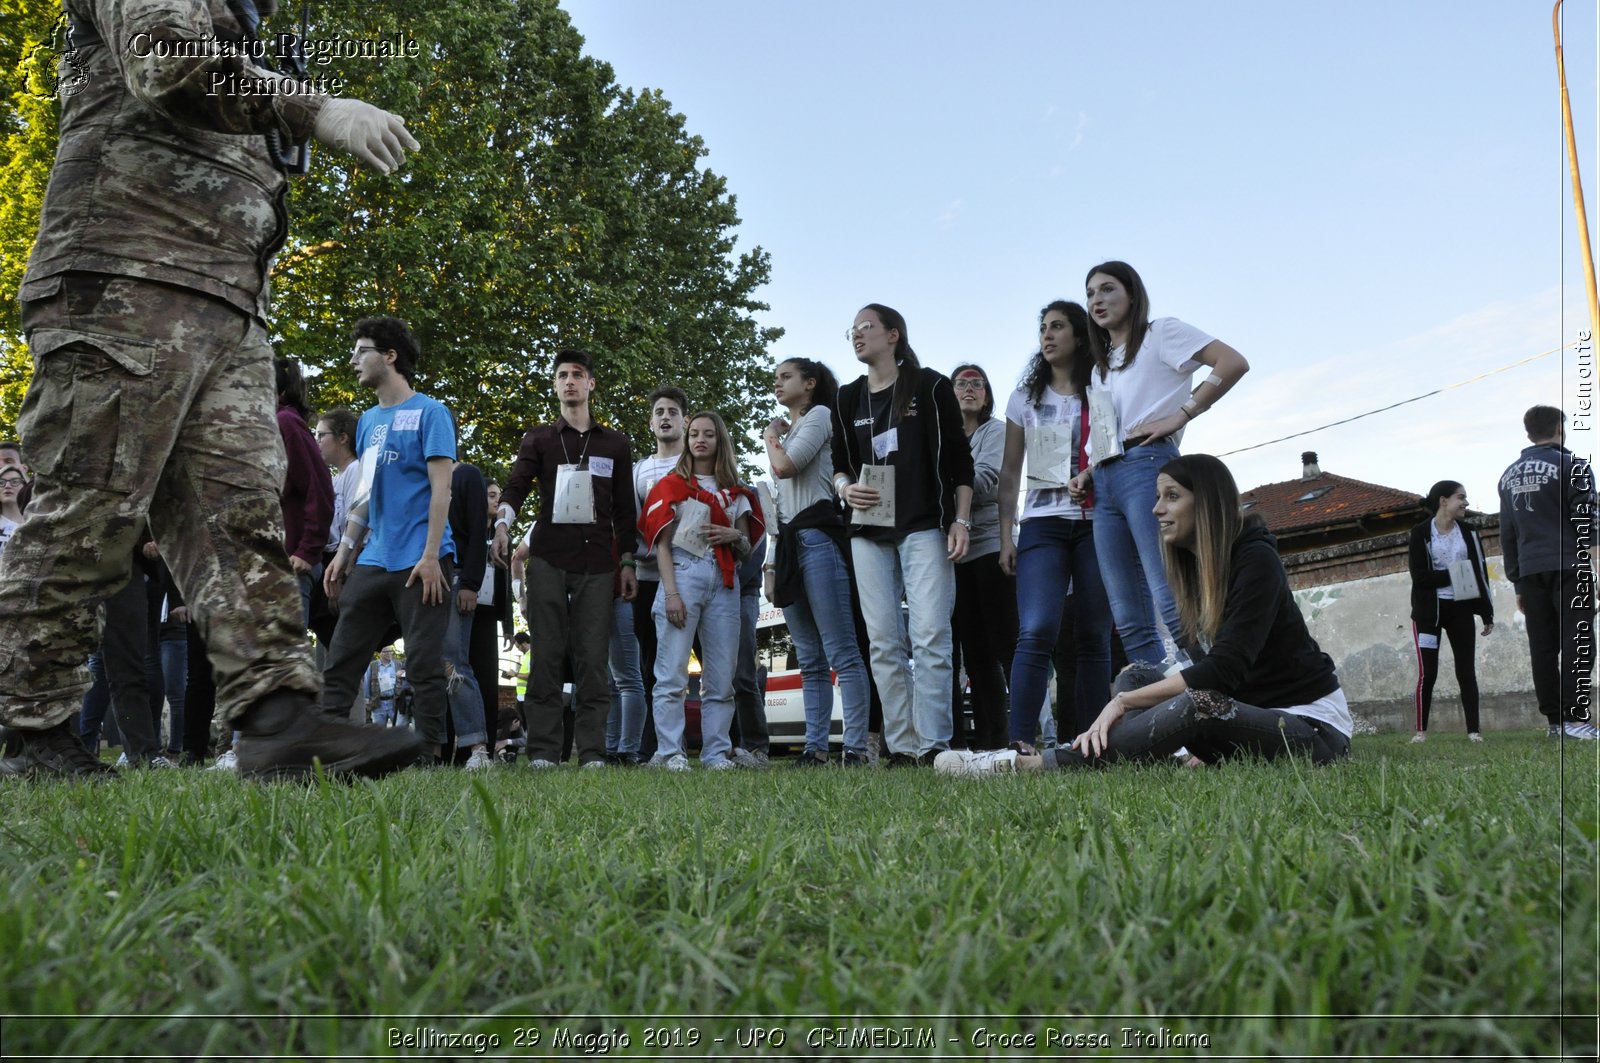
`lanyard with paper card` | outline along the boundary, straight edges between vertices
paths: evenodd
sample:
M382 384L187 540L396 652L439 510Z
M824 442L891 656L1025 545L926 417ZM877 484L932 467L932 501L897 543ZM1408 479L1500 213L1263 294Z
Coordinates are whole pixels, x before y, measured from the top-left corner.
M697 499L689 498L679 503L676 510L676 525L672 540L673 550L684 550L698 558L705 558L712 549L707 534L711 518L710 507Z
M595 522L593 473L584 467L588 446L593 434L593 429L584 433L584 442L577 461L573 462L568 452L565 438L558 433L566 461L558 467L552 510L552 522L556 524L586 524Z
M1124 452L1116 412L1109 389L1091 388L1088 393L1092 460L1095 466L1113 458L1121 457Z
M1066 487L1073 474L1072 466L1075 437L1072 423L1061 425L1041 425L1028 431L1026 437L1027 485L1029 489L1050 489Z
M851 508L851 519L854 524L865 526L895 527L895 467L891 465L877 465L869 464L862 466L858 485L878 490L879 501L866 510Z

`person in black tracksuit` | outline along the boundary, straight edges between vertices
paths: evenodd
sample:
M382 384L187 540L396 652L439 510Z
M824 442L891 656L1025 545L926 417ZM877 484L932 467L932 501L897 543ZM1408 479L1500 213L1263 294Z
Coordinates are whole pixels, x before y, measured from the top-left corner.
M1479 695L1474 666L1474 641L1475 617L1482 617L1484 637L1492 633L1494 616L1482 546L1477 532L1461 523L1467 508L1466 490L1458 481L1444 480L1435 484L1420 503L1435 515L1410 530L1408 560L1412 583L1411 612L1414 645L1418 660L1418 680L1415 693L1416 727L1413 743L1425 740L1434 685L1438 675L1441 632L1449 638L1469 739L1482 742L1479 714ZM1452 585L1451 565L1467 561L1473 578L1470 588Z

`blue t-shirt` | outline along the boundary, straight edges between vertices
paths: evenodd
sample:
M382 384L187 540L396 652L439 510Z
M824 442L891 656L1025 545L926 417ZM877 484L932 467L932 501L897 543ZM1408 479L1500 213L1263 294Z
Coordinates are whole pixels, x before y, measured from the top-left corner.
M421 559L427 536L431 492L427 463L429 458L455 458L454 430L451 415L441 402L417 393L403 403L390 407L373 406L360 416L355 447L361 461L363 486L371 484L367 494L369 533L357 563L395 571L411 570ZM439 550L439 558L456 556L447 521Z

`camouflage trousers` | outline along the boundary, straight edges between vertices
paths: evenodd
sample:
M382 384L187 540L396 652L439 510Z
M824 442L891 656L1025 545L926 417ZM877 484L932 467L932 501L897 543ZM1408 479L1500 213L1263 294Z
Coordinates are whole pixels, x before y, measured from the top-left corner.
M134 545L147 519L210 654L215 674L219 715L231 721L275 689L298 689L316 695L320 688L302 621L300 593L286 556L279 495L287 464L275 415L273 352L259 323L225 303L185 290L133 279L71 273L55 295L23 305L23 322L35 366L17 426L36 481L25 519L0 556L0 723L26 728L49 727L76 714L90 679L85 664L96 643L94 607L128 581Z

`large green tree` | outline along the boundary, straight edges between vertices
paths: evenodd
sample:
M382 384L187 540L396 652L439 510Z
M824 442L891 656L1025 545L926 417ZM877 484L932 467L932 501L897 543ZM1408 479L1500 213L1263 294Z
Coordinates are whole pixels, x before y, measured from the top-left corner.
M43 194L53 156L57 132L54 98L56 59L61 48L62 18L59 3L48 0L0 0L0 101L0 224L0 436L14 438L15 422L32 368L20 335L20 317L16 297L37 226Z
M280 350L314 368L313 404L364 403L347 368L349 325L366 313L395 313L411 322L425 351L418 385L457 410L467 455L495 471L504 469L526 427L557 412L548 381L553 351L562 346L582 346L597 357L599 415L644 442L647 391L661 381L681 384L695 405L718 409L737 427L754 427L756 404L765 393L768 345L781 333L754 322L770 263L762 249L736 250L737 211L723 179L703 168L704 147L659 92L623 90L608 65L582 54L582 39L553 0L467 0L449 4L404 0L379 6L342 1L314 5L311 39L347 48L365 41L415 42L415 57L336 58L312 74L343 77L345 93L401 113L422 145L399 174L383 177L328 152L315 152L312 172L293 184L291 236L275 267L273 323ZM17 350L14 314L0 321L0 347ZM271 29L289 30L300 9L288 4ZM50 143L39 127L25 119L20 126L31 143ZM6 263L27 246L4 229ZM13 181L0 189L0 211L12 209ZM0 298L14 299L16 279L6 273Z

